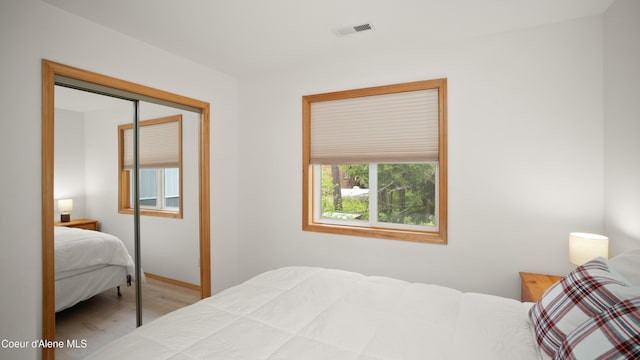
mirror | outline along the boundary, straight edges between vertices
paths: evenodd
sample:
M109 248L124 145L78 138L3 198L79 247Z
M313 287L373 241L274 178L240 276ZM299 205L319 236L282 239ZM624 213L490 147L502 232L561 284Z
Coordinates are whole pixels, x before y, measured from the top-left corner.
M117 219L106 214L114 202L113 180L117 182L117 175L110 164L117 160L117 144L107 131L115 120L133 120L134 102L55 85L54 144L54 214L56 340L65 342L77 340L77 347L67 346L58 349L58 358L67 359L81 358L89 354L94 347L104 345L117 336L135 328L135 314L122 309L135 307L135 292L126 290L127 276L133 275L133 268L119 265L132 264L133 245L125 235L132 234L130 219ZM104 249L96 246L100 240L110 245Z
M140 303L144 318L151 319L170 311L182 302L188 303L210 295L209 204L209 105L202 102L44 60L43 65L43 228L43 339L56 340L56 291L66 288L56 282L59 277L54 266L54 222L57 229L79 227L94 230L120 238L131 256L136 252L134 222L138 221L142 270L148 274L148 283L159 283L163 286L139 288L142 297L150 300L168 298L175 303L175 298L164 296L167 287L177 286L187 290L178 293L192 293L191 297L168 307L160 301L150 305L148 312ZM163 201L171 206L177 195L182 206L181 218L170 217L138 216L119 212L118 167L118 124L133 121L132 102L79 91L55 86L61 78L63 83L75 80L85 81L91 87L99 87L99 92L112 91L118 94L136 98L138 106L137 114L140 120L179 115L183 118L183 132L182 191L177 191L170 174L157 180L168 181ZM112 103L105 108L79 111L62 109L66 91L87 97L74 103L88 106L95 101ZM121 287L122 297L118 297L115 289L105 295L106 301L119 302L135 297L138 281L133 288ZM70 217L72 222L78 219L87 219L87 223L71 225L61 221L69 210L64 206L58 207L58 200L73 200ZM133 319L121 320L122 328L115 331L115 337L136 325ZM54 349L43 349L43 359L55 358ZM94 312L95 319L107 316L107 311ZM63 311L57 315L61 319L68 315ZM79 347L82 339L74 335ZM94 343L90 347L97 349L100 344Z

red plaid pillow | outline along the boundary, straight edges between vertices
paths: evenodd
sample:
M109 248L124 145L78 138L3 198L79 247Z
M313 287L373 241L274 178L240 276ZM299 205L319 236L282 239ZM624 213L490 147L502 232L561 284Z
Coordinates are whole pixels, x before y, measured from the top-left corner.
M568 336L556 353L554 360L577 359L640 359L640 297L623 301L581 325Z
M553 356L564 341L566 336L586 321L606 310L623 300L640 295L640 289L631 287L620 277L610 272L605 259L599 258L580 266L545 292L542 298L530 309L530 315L534 324L537 342L549 356Z

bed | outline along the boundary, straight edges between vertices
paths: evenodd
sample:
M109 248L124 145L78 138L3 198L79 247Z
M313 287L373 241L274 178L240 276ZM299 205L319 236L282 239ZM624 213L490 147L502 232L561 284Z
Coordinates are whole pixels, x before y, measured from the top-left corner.
M55 311L59 312L108 289L113 288L115 297L117 287L126 284L130 285L134 270L134 263L122 241L113 235L96 231L58 226L54 226L55 268Z
M374 277L346 271L308 267L288 267L266 272L210 298L168 314L145 325L91 354L89 359L147 359L310 360L488 359L551 359L553 354L548 354L538 340L538 324L531 315L538 304L520 302L512 299L475 293L465 293L442 286L414 283L383 277ZM562 287L563 280L551 288Z

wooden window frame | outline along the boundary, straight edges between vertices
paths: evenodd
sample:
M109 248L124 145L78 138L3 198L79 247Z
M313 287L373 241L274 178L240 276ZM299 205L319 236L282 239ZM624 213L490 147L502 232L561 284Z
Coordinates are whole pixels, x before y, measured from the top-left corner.
M446 244L448 223L447 218L448 199L447 194L447 78L396 84L313 95L303 96L303 165L303 176L302 213L303 231L319 232L407 241L440 244ZM438 138L439 153L438 158L438 195L438 226L437 230L412 230L374 227L370 226L357 226L350 224L332 224L316 222L314 218L314 166L311 162L311 104L315 102L337 100L360 97L423 90L438 89L439 93L438 100L438 123L439 127Z
M183 218L183 190L182 147L182 115L174 115L170 116L142 121L139 124L140 127L170 122L177 121L179 129L179 163L178 167L179 171L179 196L180 200L179 204L178 211L146 208L140 207L140 215L173 218ZM122 214L133 214L134 210L131 203L131 192L130 194L131 184L130 171L124 168L124 130L133 128L133 124L123 124L118 126L118 169L119 173L118 180L118 211Z

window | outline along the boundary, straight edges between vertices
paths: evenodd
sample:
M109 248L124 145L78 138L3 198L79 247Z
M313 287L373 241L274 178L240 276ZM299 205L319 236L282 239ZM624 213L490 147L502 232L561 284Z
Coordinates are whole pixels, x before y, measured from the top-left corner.
M182 218L182 119L181 114L157 119L141 121L139 133L139 198L141 215ZM133 213L133 187L136 175L133 171L133 124L125 124L118 127L119 139L119 168L120 172L119 181L119 213Z
M139 170L140 182L140 206L144 209L170 210L179 211L179 168L159 168L149 169L143 168ZM130 183L130 200L133 204L133 182Z
M424 81L307 96L303 96L303 230L421 242L446 243L447 217L447 83L446 79Z

